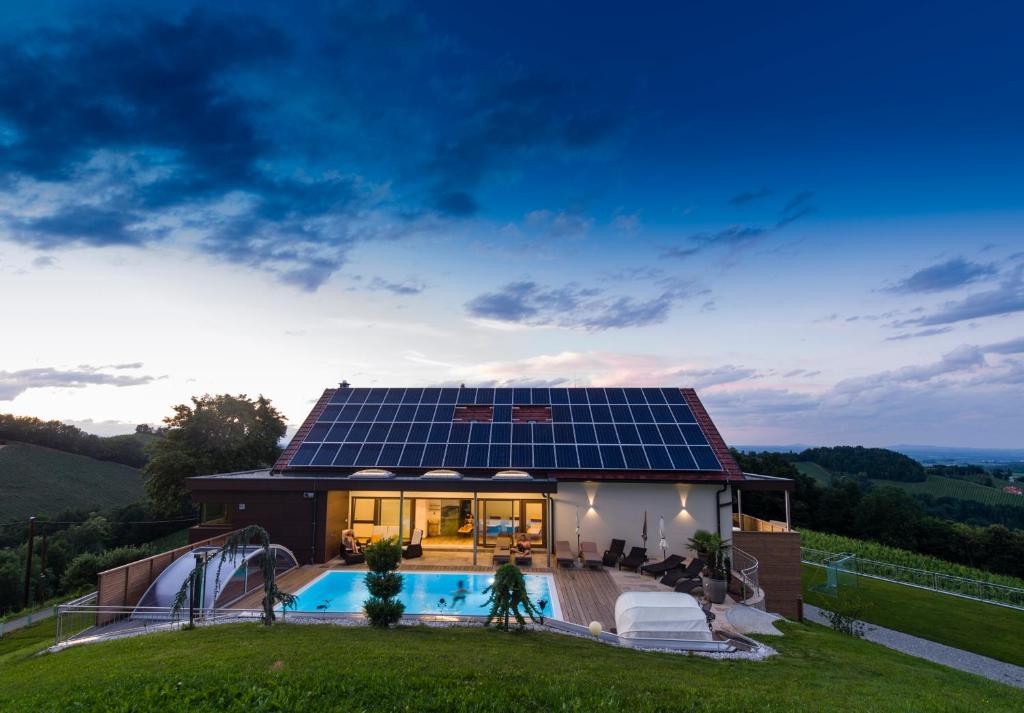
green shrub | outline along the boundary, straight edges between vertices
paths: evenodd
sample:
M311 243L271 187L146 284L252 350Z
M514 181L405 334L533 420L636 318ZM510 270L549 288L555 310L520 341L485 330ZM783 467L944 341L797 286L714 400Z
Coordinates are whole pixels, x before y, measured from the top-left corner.
M79 555L72 560L65 571L61 584L64 591L70 592L85 588L93 588L97 585L97 573L151 556L151 550L147 547L137 547L125 546L106 551L101 554L85 553Z
M372 597L364 601L364 611L371 624L376 627L385 628L400 621L404 611L404 604L396 599Z
M371 572L382 573L391 572L397 569L401 561L402 549L396 538L388 538L366 546L364 553L367 566Z
M365 580L368 590L373 597L382 598L391 598L396 596L401 590L403 583L403 577L395 572L380 573L372 572L366 575Z
M390 538L368 545L364 551L367 565L370 571L365 577L366 586L372 596L364 602L364 611L372 626L385 628L398 622L404 612L404 605L395 598L402 588L403 578L395 572L401 560L402 551L399 541Z
M510 619L514 617L520 631L524 628L526 623L524 613L530 617L531 621L543 621L542 616L529 597L522 572L514 564L504 564L496 570L494 581L484 592L491 593L487 603L491 605L485 624L490 625L496 618L498 622L498 629L508 631L510 627Z

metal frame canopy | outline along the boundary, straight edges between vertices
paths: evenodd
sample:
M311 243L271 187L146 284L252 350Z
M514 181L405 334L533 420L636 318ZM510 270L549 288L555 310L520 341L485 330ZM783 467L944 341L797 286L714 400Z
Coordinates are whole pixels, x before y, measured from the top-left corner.
M675 388L358 388L345 386L325 392L273 470L287 475L351 473L362 468L385 468L398 474L446 467L473 474L513 468L539 472L587 473L618 472L738 475L720 436L692 390Z

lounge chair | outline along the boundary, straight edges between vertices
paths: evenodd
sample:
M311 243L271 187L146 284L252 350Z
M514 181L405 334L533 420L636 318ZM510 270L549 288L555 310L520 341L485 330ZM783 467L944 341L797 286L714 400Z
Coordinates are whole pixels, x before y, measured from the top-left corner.
M571 568L575 566L576 558L572 551L568 541L556 541L555 546L556 561L558 565Z
M667 586L673 587L680 581L698 578L706 563L703 558L696 557L685 567L678 567L666 573L660 581Z
M613 539L609 548L604 553L602 560L603 566L615 566L622 557L625 545L625 540Z
M418 558L423 556L422 541L424 533L422 529L414 529L410 542L403 550L403 559L409 559Z
M342 534L342 544L340 552L340 556L346 565L360 564L365 562L365 556L360 550L353 530L345 530Z
M677 582L673 588L675 592L690 594L695 589L702 587L702 582L698 577L693 579L684 579Z
M638 547L633 547L628 555L617 563L620 570L624 567L636 571L647 561L646 552L646 548Z
M585 566L595 568L602 568L602 560L598 553L597 547L594 542L586 541L580 542L580 549L584 562Z
M660 562L645 565L641 567L641 571L656 577L660 576L684 564L685 558L681 556L673 554L664 560Z
M495 548L492 559L494 564L504 564L509 562L511 557L511 538L507 536L498 536L495 540Z

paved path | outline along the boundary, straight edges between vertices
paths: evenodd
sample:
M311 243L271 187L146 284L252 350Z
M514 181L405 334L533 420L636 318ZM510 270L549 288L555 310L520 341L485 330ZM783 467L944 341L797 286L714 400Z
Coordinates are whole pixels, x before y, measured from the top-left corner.
M1018 666L941 644L925 639L864 622L864 638L868 640L909 655L924 659L963 671L979 675L998 682L1024 689L1024 667ZM805 603L804 608L804 616L811 621L828 626L829 622L820 608ZM983 636L984 632L979 632L979 636Z
M26 615L0 624L0 632L6 634L25 627L32 623L51 617L54 611L54 607L48 607L42 610L34 612L30 615Z

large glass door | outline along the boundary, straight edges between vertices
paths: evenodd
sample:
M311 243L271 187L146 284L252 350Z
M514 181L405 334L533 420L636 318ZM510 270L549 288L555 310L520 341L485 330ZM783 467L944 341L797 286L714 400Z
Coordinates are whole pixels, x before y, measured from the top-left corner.
M534 546L546 547L546 512L544 500L480 500L481 521L478 530L478 543L484 546L493 546L497 537L501 535L516 537L520 534L526 534Z

